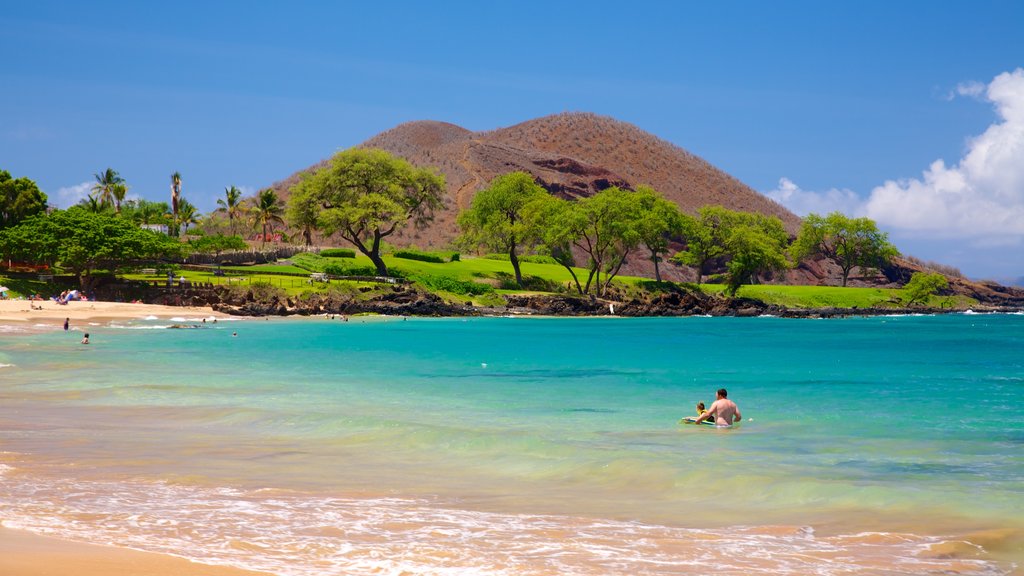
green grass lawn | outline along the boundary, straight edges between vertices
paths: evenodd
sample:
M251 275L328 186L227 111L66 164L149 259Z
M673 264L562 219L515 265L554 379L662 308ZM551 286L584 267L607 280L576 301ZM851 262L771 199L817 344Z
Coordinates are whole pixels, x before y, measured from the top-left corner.
M560 265L522 262L521 269L530 290L508 290L514 272L509 262L483 258L465 257L457 262L435 263L384 256L390 270L403 277L442 276L465 282L478 282L496 287L493 293L475 296L438 292L448 301L472 302L476 305L500 305L499 294L538 294L550 289L565 289L572 280L568 271ZM740 288L738 296L792 308L843 308L898 307L902 291L894 289L823 286L747 285ZM315 291L323 292L332 289L354 290L363 285L383 287L379 284L335 281L330 284L308 282L309 271L293 265L269 264L254 266L223 266L226 276L215 276L213 272L183 271L187 281L240 286L261 283L278 287L291 297ZM630 297L645 290L660 289L651 279L624 276L615 279ZM940 308L966 308L978 303L968 298L935 296L928 302L929 306ZM707 294L722 294L725 285L705 284L698 287ZM370 260L361 254L354 259L331 259L362 266L371 266ZM167 276L128 274L126 278L142 280L163 280ZM577 268L576 272L581 282L585 282L587 271ZM686 288L695 289L695 285L687 283ZM282 277L281 273L295 275ZM539 281L528 282L532 278Z

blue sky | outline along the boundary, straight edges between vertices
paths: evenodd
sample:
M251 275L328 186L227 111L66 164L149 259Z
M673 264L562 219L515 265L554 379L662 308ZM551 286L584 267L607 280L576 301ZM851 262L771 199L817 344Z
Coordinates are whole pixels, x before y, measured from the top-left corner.
M390 2L255 2L91 3L7 2L0 16L0 168L35 179L57 205L70 203L96 172L111 166L126 178L134 195L166 200L170 172L182 172L185 196L206 212L229 184L253 191L399 123L419 119L445 120L479 131L567 110L596 112L627 121L691 151L799 212L839 209L875 218L905 252L960 267L969 276L1009 279L1024 276L1024 133L1024 37L1024 2Z

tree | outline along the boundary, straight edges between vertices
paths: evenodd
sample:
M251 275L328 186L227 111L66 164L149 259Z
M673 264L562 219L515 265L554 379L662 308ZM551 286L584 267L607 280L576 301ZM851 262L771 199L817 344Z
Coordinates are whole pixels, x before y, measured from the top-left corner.
M903 298L906 306L912 306L916 303L924 304L932 295L939 291L948 287L948 281L946 277L937 273L915 272L908 283L903 288Z
M127 194L128 187L124 180L113 185L111 189L111 194L113 198L115 207L115 213L121 214L121 206Z
M741 284L755 282L759 273L773 270L783 270L789 265L784 252L788 240L788 236L779 217L737 212L734 222L729 231L725 247L729 260L727 267L727 292L734 297Z
M123 204L122 216L138 225L147 224L165 224L170 225L170 206L165 202L154 202L143 199L128 200Z
M115 187L124 184L124 179L114 170L108 167L106 170L94 175L95 183L93 184L91 196L97 200L100 204L115 206ZM119 201L117 204L119 212Z
M140 259L180 255L181 244L161 234L139 228L128 220L106 213L93 213L79 207L73 207L67 210L59 210L47 215L36 215L11 228L0 231L0 253L8 257L35 263L57 264L77 275L82 289L88 288L93 270L101 266L114 270L124 264Z
M232 234L235 234L234 224L234 220L241 210L241 191L233 185L225 189L225 198L216 200L219 207L226 212L229 222L229 228Z
M724 255L726 250L726 240L734 222L736 213L721 206L705 206L700 209L697 218L684 216L682 220L683 237L686 243L686 248L678 253L672 258L682 264L696 267L697 284L701 283L708 264Z
M512 172L494 178L488 188L477 193L470 207L459 215L458 224L463 232L461 242L474 248L483 246L485 250L506 253L513 268L517 286L523 287L518 251L528 247L537 240L539 233L538 227L530 225L531 221L524 218L524 211L531 201L548 194L529 173L522 172Z
M683 215L676 204L667 200L652 188L645 186L638 186L635 195L639 210L638 214L637 231L643 244L651 252L651 259L654 265L656 281L661 282L659 263L662 255L668 253L669 243L673 238L681 236L684 231L684 222Z
M198 212L195 206L191 204L186 198L179 198L178 211L176 224L176 228L180 226L182 233L187 234L189 225L198 223Z
M244 240L239 236L235 235L227 236L221 234L203 235L196 239L191 239L188 243L194 251L202 253L212 253L219 257L221 253L227 250L233 250L240 251L245 250L249 247Z
M182 180L179 172L175 171L170 175L171 185L171 206L172 216L171 235L177 237L178 233L177 227L179 207L179 200L181 192Z
M418 227L432 220L434 210L442 205L442 195L445 185L443 176L435 174L432 170L415 168L406 161L381 150L371 149L350 149L336 154L327 166L304 177L300 184L321 208L318 219L319 228L329 235L336 233L351 243L372 261L379 275L387 275L387 268L380 254L382 241L411 222Z
M291 196L287 206L286 217L290 225L300 230L307 247L312 245L312 233L319 228L318 221L320 213L320 206L309 184L312 180L303 180L291 189Z
M267 234L267 226L276 223L284 224L284 221L281 215L283 210L278 197L274 190L269 188L258 193L257 201L255 205L252 209L252 220L255 225L262 225L262 242L261 247L265 246Z
M545 195L530 202L524 209L524 218L529 222L528 226L540 231L539 242L559 264L566 268L572 278L578 293L584 295L584 290L574 268L576 264L572 248L579 236L576 224L576 203L555 197Z
M822 255L833 259L842 269L842 286L846 286L850 271L855 267L867 268L880 267L900 253L889 241L887 234L879 231L874 221L868 218L849 218L839 212L833 212L824 218L814 213L808 215L804 220L796 240L791 248L792 257L798 262L815 255Z
M0 229L15 225L28 217L45 212L47 203L47 197L38 187L36 183L27 177L13 179L10 173L5 170L0 170Z

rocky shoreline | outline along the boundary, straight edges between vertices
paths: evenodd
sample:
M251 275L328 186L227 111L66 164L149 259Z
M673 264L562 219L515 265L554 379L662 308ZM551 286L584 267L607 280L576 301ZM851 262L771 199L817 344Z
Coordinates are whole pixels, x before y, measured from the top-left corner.
M510 295L505 297L506 305L485 307L445 301L438 295L407 286L394 286L371 294L330 292L313 294L299 298L212 286L161 290L147 290L139 296L144 303L177 306L209 306L218 312L239 316L305 316L329 314L376 314L396 316L455 317L482 316L556 316L573 317L596 316L645 317L709 316L718 317L741 317L774 316L786 318L832 318L836 317L956 313L964 310L944 308L799 308L789 308L744 298L728 298L684 291L660 293L644 299L612 300L566 295ZM1024 310L1024 302L1019 305L990 305L977 307L978 312L1016 312Z

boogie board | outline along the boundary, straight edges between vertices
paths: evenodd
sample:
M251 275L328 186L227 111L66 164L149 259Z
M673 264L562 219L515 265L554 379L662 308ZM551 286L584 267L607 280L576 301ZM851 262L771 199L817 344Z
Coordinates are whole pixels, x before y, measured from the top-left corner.
M680 424L695 424L697 419L696 417L686 417L680 420ZM700 425L706 425L715 426L715 422L712 420L705 420L700 423Z

